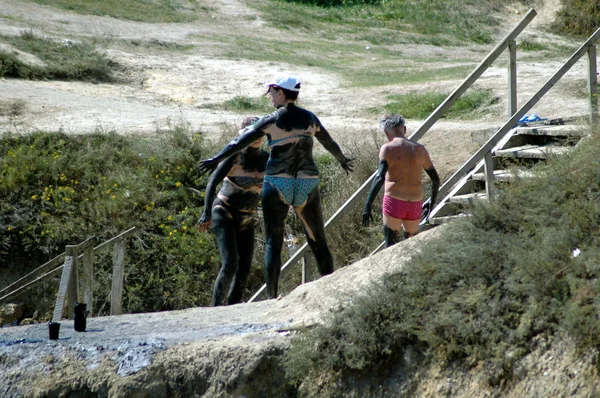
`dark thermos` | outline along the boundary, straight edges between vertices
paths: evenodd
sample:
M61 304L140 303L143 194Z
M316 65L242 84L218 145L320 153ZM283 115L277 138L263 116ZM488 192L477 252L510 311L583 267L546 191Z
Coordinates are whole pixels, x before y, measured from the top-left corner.
M80 332L85 332L86 328L87 305L84 303L76 303L74 307L74 327L75 331Z

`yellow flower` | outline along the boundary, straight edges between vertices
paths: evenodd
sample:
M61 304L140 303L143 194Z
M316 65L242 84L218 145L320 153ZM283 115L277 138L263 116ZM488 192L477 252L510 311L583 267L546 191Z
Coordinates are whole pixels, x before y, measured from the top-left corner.
M175 187L181 187L183 184L182 183L178 181L175 185L177 186Z
M112 186L117 187L118 187L118 184L116 183Z
M111 197L112 199L116 199L116 195L112 195Z
M10 231L12 230L12 227L10 226L8 226L7 230Z
M36 200L37 199L37 195L33 195L31 198L31 199Z

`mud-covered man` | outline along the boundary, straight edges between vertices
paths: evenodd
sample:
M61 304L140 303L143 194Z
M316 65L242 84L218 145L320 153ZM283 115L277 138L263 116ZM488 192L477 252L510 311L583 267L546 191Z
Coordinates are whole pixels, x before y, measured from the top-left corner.
M206 190L204 212L197 224L198 231L204 232L212 225L212 229L215 235L221 258L222 265L213 289L212 305L217 306L222 304L225 289L230 286L226 301L227 305L239 303L250 272L254 250L254 217L261 195L265 170L269 154L260 147L264 139L259 138L242 151L220 162L210 178ZM258 118L246 118L242 124L242 128L246 128L256 122ZM216 196L216 187L223 180L222 188ZM240 130L241 135L248 130Z
M318 188L319 172L313 158L314 137L333 155L347 172L352 170L352 161L343 154L339 146L332 138L316 116L311 112L295 105L302 84L296 77L286 75L277 77L267 84L268 88L267 92L276 111L260 119L246 132L231 142L213 158L201 162L205 170L210 170L221 161L241 150L256 140L266 135L271 152L266 171L262 193L262 205L264 217L266 239L265 258L265 275L268 298L277 297L279 276L281 268L281 252L283 247L285 218L291 205L303 224L309 245L315 257L321 275L331 274L334 269L333 258L326 240L320 197Z
M399 115L390 115L381 120L380 125L389 141L381 147L379 154L379 167L363 209L363 225L367 226L372 219L372 205L381 187L385 182L385 190L382 207L385 241L386 247L392 246L399 241L401 230L404 229L405 237L408 238L417 234L422 216L422 210L426 211L422 218L427 218L436 200L440 182L439 177L433 165L428 152L423 145L410 141L405 136L406 132L405 119ZM430 200L424 210L422 200L423 196L422 175L424 169L432 181Z

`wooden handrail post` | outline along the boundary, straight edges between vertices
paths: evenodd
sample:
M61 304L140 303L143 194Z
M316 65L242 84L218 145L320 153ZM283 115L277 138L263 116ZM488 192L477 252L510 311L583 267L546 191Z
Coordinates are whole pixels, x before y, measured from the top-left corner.
M310 270L313 269L313 261L312 253L309 249L307 251L302 258L302 284L306 283L311 281L310 274Z
M495 195L494 176L494 170L492 152L486 153L484 157L484 170L486 191L487 197L491 203L494 199Z
M113 267L111 297L111 302L110 315L119 315L123 313L122 308L123 285L124 275L124 261L125 241L123 237L115 242L114 246Z
M517 70L516 47L516 42L514 39L509 41L508 46L509 59L508 66L508 97L507 95L508 102L507 106L508 116L511 117L517 110Z
M590 101L590 124L595 125L598 121L598 103L597 80L597 59L596 44L588 45L587 51L588 59L588 76L587 80L588 90Z
M75 303L79 302L78 269L78 263L77 258L79 254L77 245L67 245L65 250L66 256L72 258L72 269L70 275L67 291L67 319L73 319L74 315L74 311Z
M85 249L83 255L82 284L82 301L86 304L88 312L88 316L92 317L93 311L92 307L93 305L93 293L94 271L94 248L90 246Z

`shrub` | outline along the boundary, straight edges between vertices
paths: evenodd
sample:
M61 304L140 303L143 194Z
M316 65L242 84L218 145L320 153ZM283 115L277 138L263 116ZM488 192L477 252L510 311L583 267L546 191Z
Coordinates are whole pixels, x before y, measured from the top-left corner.
M562 7L558 13L553 28L560 33L581 36L590 36L600 25L600 7L596 0L561 0Z
M535 168L536 177L515 182L505 189L503 196L493 203L476 205L472 217L447 227L443 236L432 242L396 275L390 275L382 284L372 287L363 297L355 297L351 306L331 316L328 322L296 337L286 360L286 368L290 376L311 391L333 388L340 378L376 375L398 364L408 346L420 346L430 359L447 364L455 362L469 366L482 364L491 385L511 380L513 367L518 359L530 351L535 336L567 333L577 341L583 351L600 343L600 325L598 268L600 227L600 161L597 156L600 145L597 135L571 155L557 158Z

